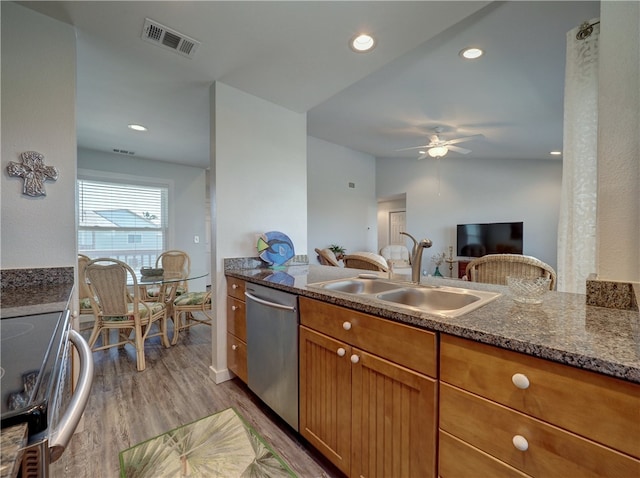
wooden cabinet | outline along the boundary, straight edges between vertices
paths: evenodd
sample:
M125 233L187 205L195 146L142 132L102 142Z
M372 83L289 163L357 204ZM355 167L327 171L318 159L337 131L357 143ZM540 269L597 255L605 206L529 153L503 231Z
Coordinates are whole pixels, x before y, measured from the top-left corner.
M247 357L246 334L246 309L244 292L245 290L245 282L241 280L231 277L227 277L227 290L228 290L226 319L227 321L227 365L230 370L240 378L243 382L247 383Z
M435 476L436 438L436 380L426 375L435 376L437 360L435 334L426 331L307 298L300 297L300 433L348 476L365 477L369 476L426 477Z
M463 339L442 334L441 345L439 415L440 438L439 471L441 477L458 476L517 476L521 473L532 476L609 476L613 477L640 476L640 386L632 383Z

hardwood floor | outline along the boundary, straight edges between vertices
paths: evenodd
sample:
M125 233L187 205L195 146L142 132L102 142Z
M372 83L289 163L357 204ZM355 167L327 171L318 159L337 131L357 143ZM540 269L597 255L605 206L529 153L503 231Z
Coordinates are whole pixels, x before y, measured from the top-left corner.
M130 345L122 349L114 348L94 353L95 372L91 395L85 412L83 429L76 432L68 448L59 461L50 466L50 476L57 478L113 478L119 476L119 452L136 444L172 429L229 407L234 407L291 467L300 478L315 477L337 478L343 475L321 457L295 432L269 409L237 378L218 385L209 377L209 366L211 362L211 328L201 325L181 333L178 344L168 349L162 348L159 338L153 338L146 342L146 371L137 372L134 350Z

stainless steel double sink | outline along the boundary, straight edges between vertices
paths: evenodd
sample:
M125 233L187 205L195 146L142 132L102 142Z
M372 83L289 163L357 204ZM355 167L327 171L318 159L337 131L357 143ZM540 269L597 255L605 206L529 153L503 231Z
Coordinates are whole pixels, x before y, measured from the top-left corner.
M307 286L345 294L393 304L400 307L451 318L460 316L478 308L499 297L500 293L445 286L411 284L370 277L356 277L308 284Z

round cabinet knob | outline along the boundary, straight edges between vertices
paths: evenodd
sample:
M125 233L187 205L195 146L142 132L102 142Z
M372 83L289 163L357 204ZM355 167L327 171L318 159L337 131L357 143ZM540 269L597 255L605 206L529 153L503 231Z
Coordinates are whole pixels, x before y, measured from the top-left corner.
M343 348L338 348L337 353L338 356L342 357L346 354L346 350Z
M232 350L234 350L234 351L238 349L238 345L235 345L235 344L231 346Z
M530 381L526 375L519 373L517 373L512 376L512 381L514 385L518 388L524 390L530 387Z
M232 311L236 311L238 308L237 306L233 305L231 308Z
M359 362L360 358L355 354L353 354L350 359L353 364L357 364Z
M525 451L527 450L529 446L528 442L526 438L520 435L515 435L512 440L513 444L515 448L521 451Z
M352 326L352 324L350 322L346 321L343 324L343 329L346 330L350 330Z
M236 284L232 284L232 288L235 289L239 288L238 287L238 285Z

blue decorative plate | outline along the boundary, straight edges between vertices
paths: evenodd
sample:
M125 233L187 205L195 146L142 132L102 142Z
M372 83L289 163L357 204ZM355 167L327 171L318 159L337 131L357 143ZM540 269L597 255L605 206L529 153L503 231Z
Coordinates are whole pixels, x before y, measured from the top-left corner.
M279 266L294 257L295 253L293 244L290 238L282 232L275 231L271 231L261 235L257 243L257 248L260 258L265 262L271 265Z

